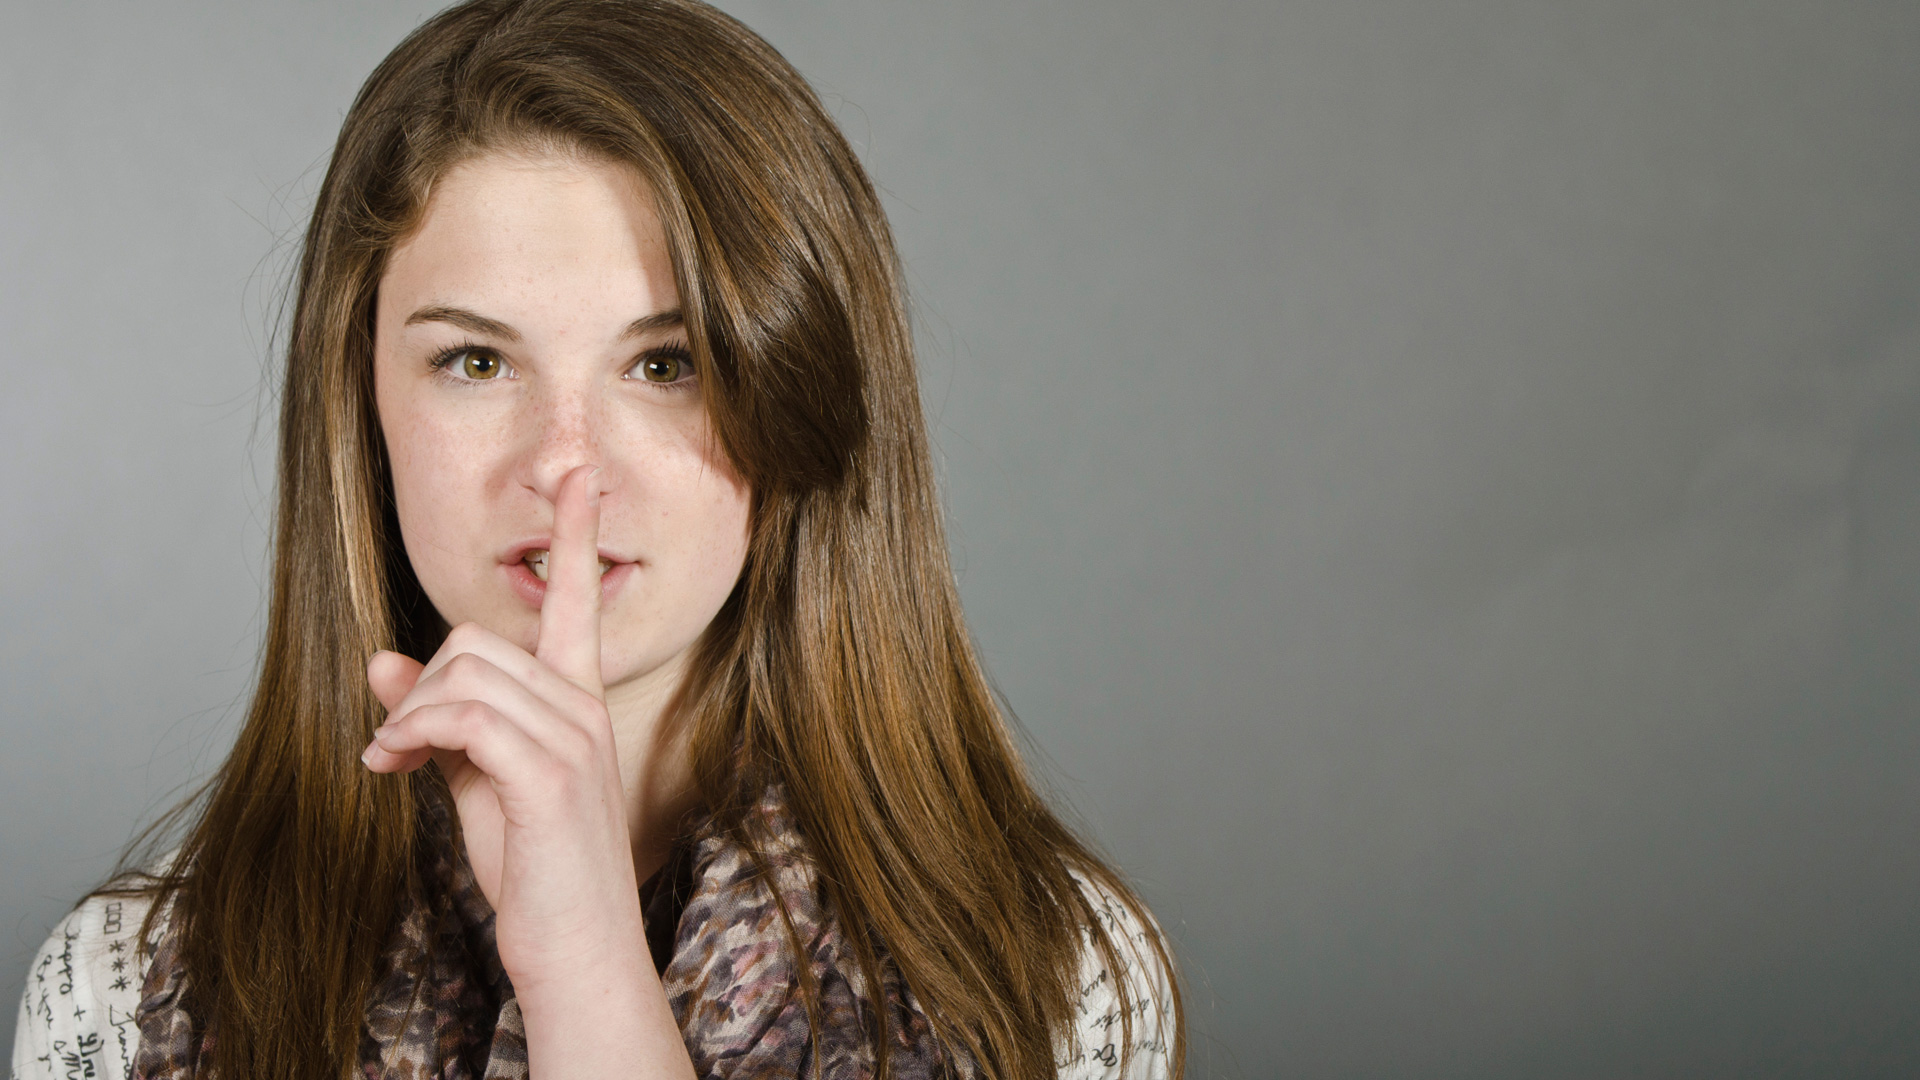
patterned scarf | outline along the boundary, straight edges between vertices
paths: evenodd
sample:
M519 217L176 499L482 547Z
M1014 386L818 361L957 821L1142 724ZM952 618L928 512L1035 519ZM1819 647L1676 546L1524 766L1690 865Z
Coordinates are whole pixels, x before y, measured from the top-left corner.
M802 838L776 787L753 810L769 875L759 874L747 850L709 826L699 829L651 885L645 915L656 964L698 1076L739 1080L808 1077L824 1080L867 1080L876 1070L871 1036L876 996L889 1021L889 1074L902 1080L973 1076L968 1059L945 1052L914 997L883 956L881 993L873 994L822 895ZM495 948L493 912L480 891L444 806L425 815L423 880L444 902L411 904L399 920L370 996L359 1052L359 1072L369 1080L528 1080L527 1049L520 1010ZM176 925L169 924L155 949L136 1019L141 1035L133 1072L140 1080L192 1080L215 1037L189 1014ZM819 993L819 1040L814 1042L796 963L777 909L776 894L784 898Z

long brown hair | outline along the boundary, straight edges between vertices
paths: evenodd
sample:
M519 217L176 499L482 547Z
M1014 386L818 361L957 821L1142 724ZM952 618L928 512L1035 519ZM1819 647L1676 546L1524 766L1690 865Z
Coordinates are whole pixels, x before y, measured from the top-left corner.
M894 246L872 185L818 99L782 56L737 22L695 0L471 0L422 24L373 72L346 118L312 217L299 269L282 399L272 595L262 669L245 725L155 890L171 903L196 1012L214 1033L212 1069L224 1077L340 1077L352 1071L374 969L408 890L421 800L435 797L430 776L374 776L358 760L382 714L363 673L370 653L386 647L427 656L441 631L400 546L371 382L373 297L389 251L419 223L434 178L464 157L528 144L630 163L650 182L669 240L685 318L718 441L755 492L750 550L740 582L702 639L689 706L695 781L713 823L753 846L748 808L779 782L822 870L820 881L871 987L882 963L894 964L943 1037L996 1079L1053 1076L1057 1044L1070 1038L1084 933L1113 972L1130 949L1104 925L1073 875L1087 878L1153 925L1137 898L1055 815L1033 787L970 645L946 555ZM1177 1070L1185 1053L1175 991L1172 1054ZM1151 961L1174 970L1163 941L1150 933ZM871 1032L885 1073L885 1031ZM1122 981L1123 1023L1136 1013Z

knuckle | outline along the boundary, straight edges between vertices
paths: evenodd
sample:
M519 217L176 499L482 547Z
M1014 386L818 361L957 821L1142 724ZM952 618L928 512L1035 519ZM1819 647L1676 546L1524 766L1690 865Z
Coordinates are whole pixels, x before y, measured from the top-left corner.
M569 783L571 772L562 761L552 757L541 757L535 769L535 775L540 784L550 790L559 790Z
M462 680L470 680L480 675L487 665L481 657L470 651L463 651L453 657L445 667L450 678Z
M576 727L569 725L562 728L556 737L555 753L570 764L576 764L592 759L597 753L595 741L589 733Z
M462 727L474 733L484 730L492 725L495 719L494 710L483 702L477 701L466 701L459 704L455 717L456 722Z
M603 729L611 731L611 719L609 710L604 701L584 690L579 690L581 700L579 709L580 717L588 730L597 732Z

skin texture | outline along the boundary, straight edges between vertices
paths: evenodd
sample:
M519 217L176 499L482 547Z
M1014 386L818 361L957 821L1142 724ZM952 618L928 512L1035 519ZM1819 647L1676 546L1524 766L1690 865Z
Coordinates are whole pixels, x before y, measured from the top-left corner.
M746 552L750 493L714 445L678 325L633 326L679 307L665 239L645 184L630 168L580 156L492 153L452 167L437 183L420 228L394 251L380 284L375 329L375 390L406 551L427 595L454 631L425 666L392 652L371 658L368 680L391 714L364 758L374 772L408 771L434 758L448 777L478 880L496 911L499 949L524 1015L535 1076L691 1075L691 1066L646 950L636 887L660 865L692 794L678 703L691 650L738 579ZM544 589L520 559L528 548L551 550Z

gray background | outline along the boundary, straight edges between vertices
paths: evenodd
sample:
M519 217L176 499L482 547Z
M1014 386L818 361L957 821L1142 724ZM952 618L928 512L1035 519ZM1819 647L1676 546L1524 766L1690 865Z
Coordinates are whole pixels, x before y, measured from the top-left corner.
M1920 242L1920 4L1848 2L1428 3L1052 0L1042 3L730 3L817 83L885 191L911 278L957 559L975 633L1056 787L1154 904L1184 952L1199 1075L1340 1077L1893 1076L1920 1071ZM275 296L336 126L359 81L431 3L8 3L0 11L0 499L0 739L0 994L12 999L38 940L146 817L223 753L256 656L272 438L260 390Z

